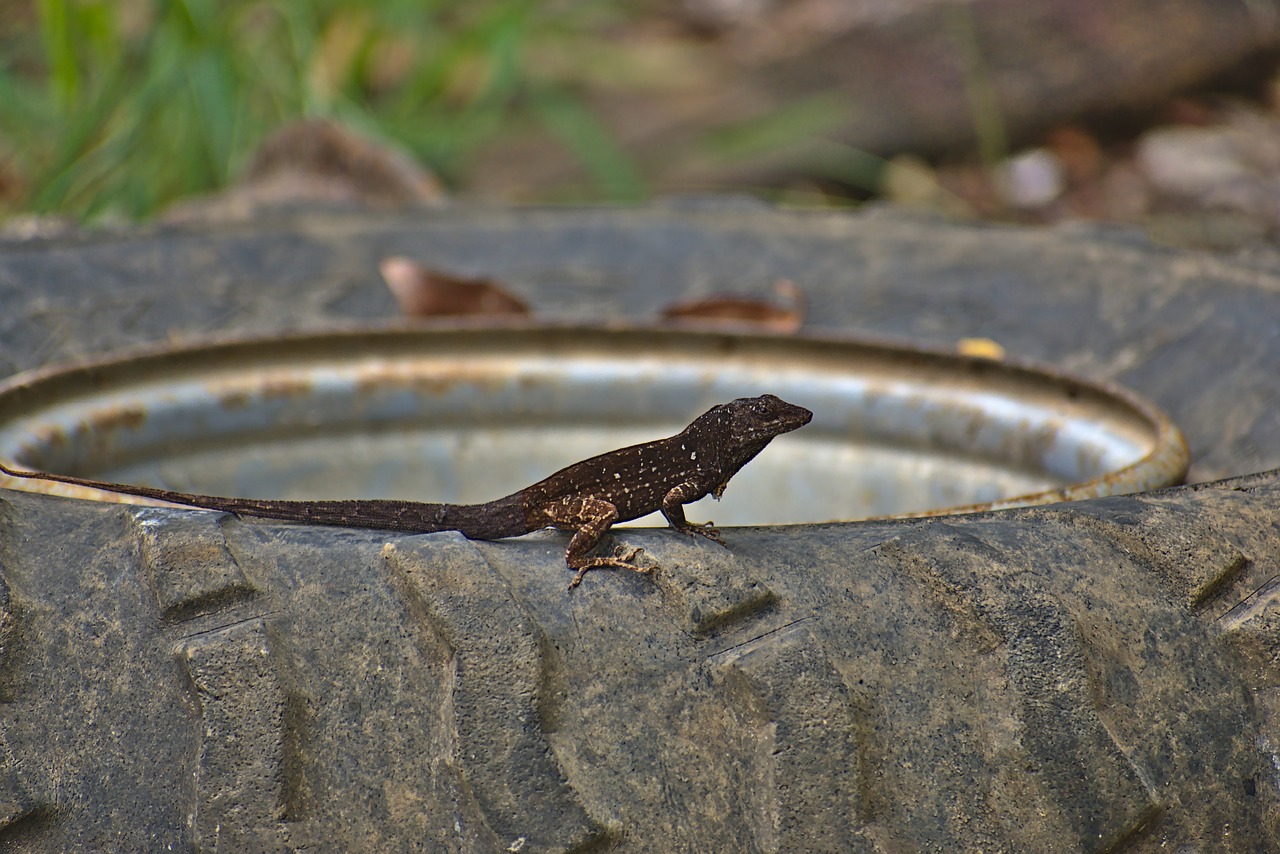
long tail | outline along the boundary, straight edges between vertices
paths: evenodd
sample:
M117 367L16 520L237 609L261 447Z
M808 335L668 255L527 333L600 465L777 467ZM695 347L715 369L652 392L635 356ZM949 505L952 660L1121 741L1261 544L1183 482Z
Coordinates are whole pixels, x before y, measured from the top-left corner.
M251 516L312 524L415 533L457 531L472 539L496 539L529 533L523 505L518 493L486 504L472 505L430 503L385 499L357 500L264 500L185 493L143 486L102 481L50 473L15 470L0 463L0 472L13 477L45 480L149 498L175 504Z

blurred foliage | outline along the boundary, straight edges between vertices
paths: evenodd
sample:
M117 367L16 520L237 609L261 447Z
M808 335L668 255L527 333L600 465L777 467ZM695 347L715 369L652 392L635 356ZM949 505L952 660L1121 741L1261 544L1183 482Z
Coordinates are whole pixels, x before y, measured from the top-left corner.
M441 0L275 0L0 0L0 212L55 212L83 218L148 216L175 198L216 188L232 178L269 130L300 116L330 116L370 134L398 141L449 182L464 170L468 154L487 141L534 127L549 131L579 156L605 198L629 201L645 191L636 169L577 95L563 61L544 74L529 57L572 56L578 43L600 40L602 31L620 23L618 3L492 0L452 3Z

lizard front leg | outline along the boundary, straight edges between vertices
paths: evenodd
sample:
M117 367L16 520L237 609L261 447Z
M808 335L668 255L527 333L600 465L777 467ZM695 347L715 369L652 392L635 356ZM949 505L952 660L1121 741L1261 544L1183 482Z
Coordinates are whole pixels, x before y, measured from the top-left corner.
M637 566L630 562L641 552L640 548L624 549L620 548L610 557L589 557L590 552L596 547L618 517L617 507L604 499L592 498L584 498L558 502L546 511L551 524L560 529L574 532L565 555L567 567L577 572L567 588L571 590L580 584L586 573L592 569L603 567L624 568L643 573L650 572L650 568Z
M678 531L688 534L702 536L723 546L726 545L712 522L700 523L692 523L687 520L683 511L683 505L701 498L709 492L704 486L694 481L686 481L673 488L663 497L661 511L671 526Z

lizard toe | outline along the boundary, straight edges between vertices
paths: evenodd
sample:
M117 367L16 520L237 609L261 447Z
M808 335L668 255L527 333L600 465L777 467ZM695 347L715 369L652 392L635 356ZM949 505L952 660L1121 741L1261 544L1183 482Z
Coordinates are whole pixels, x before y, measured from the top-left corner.
M694 523L683 529L683 532L693 536L700 536L717 543L722 546L727 546L722 537L718 529L714 528L714 523L710 522L704 523Z
M644 551L643 548L637 547L630 548L620 545L615 547L613 555L613 559L629 563Z

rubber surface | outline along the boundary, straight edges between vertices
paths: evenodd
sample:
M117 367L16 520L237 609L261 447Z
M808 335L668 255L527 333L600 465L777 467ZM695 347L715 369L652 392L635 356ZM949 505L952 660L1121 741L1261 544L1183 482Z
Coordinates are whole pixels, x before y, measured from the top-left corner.
M562 537L552 531L494 544L448 534L409 537L268 523L203 512L110 506L10 492L0 499L0 846L14 850L427 850L1059 851L1280 850L1275 753L1280 719L1280 473L1156 493L960 518L725 531L730 550L656 530L618 534L660 568L651 576L598 571L567 595ZM231 329L303 328L384 311L375 260L393 252L507 278L537 306L576 316L643 313L669 298L790 276L805 285L823 322L932 338L990 336L1013 351L1118 380L1157 399L1189 433L1202 477L1280 466L1278 282L1272 260L1199 257L1089 233L978 229L890 217L786 214L749 208L606 212L456 213L408 220L328 217L224 234L149 233L0 247L0 348L10 369L145 340Z

